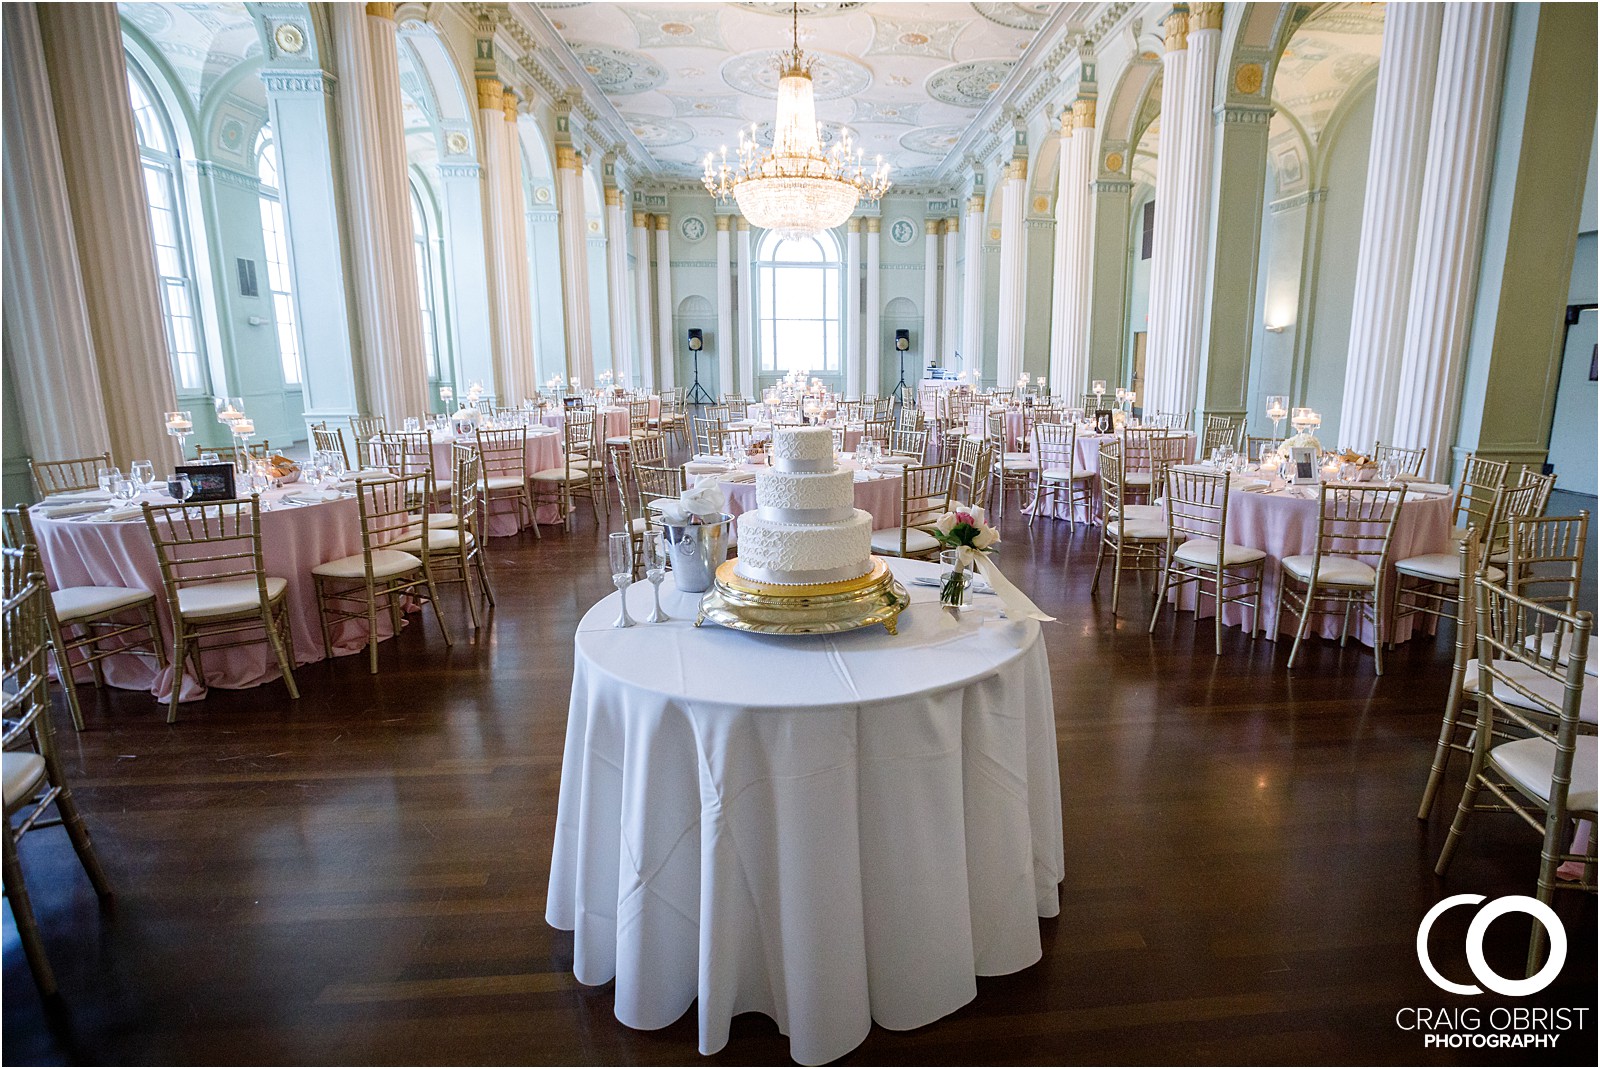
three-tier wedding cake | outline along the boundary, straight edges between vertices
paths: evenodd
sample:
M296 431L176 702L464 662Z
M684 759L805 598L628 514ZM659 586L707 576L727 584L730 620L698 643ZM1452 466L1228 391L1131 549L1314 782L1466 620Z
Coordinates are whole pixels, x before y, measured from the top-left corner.
M836 468L832 431L825 427L775 428L771 452L771 470L756 477L756 511L739 516L736 574L749 581L778 585L804 585L837 583L860 578L872 571L871 545L872 515L854 507L854 477L851 471Z

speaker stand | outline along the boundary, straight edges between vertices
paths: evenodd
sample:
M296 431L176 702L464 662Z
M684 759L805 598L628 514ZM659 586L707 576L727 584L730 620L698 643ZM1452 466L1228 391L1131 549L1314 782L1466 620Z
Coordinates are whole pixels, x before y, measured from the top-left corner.
M686 395L686 402L694 404L710 405L715 403L714 398L704 388L700 382L698 363L701 350L693 350L694 365L693 369L694 379L693 385Z
M894 397L899 405L904 406L906 395L912 391L906 381L904 365L906 350L899 350L899 381L893 392Z

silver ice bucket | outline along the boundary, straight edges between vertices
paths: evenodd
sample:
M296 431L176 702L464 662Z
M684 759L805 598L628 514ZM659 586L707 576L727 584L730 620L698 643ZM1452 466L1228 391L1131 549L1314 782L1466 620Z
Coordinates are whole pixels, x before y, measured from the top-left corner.
M717 569L727 559L729 535L734 517L724 514L717 522L696 524L672 524L659 521L669 553L674 581L680 591L695 593L707 591L712 587Z

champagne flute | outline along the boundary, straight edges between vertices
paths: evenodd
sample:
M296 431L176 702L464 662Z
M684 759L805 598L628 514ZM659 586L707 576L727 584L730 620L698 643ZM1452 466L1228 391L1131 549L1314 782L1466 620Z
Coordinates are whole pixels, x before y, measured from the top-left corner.
M666 622L671 619L661 608L659 597L660 586L666 574L666 554L662 534L659 530L647 529L643 536L643 545L646 577L653 587L653 606L651 614L647 618L647 622L652 623Z
M616 628L625 628L634 626L634 622L629 616L626 603L626 589L632 583L633 574L631 532L612 532L609 536L609 557L613 582L619 594L619 616L612 626Z

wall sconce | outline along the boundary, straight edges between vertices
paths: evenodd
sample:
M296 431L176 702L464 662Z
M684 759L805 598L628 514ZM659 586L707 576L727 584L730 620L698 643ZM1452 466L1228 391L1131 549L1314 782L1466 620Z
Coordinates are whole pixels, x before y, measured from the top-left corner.
M1286 324L1274 324L1269 322L1264 324L1264 329L1268 332L1278 334L1283 333L1286 328Z

